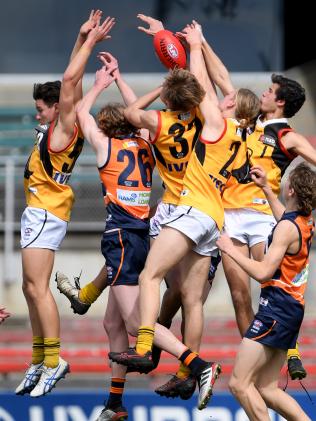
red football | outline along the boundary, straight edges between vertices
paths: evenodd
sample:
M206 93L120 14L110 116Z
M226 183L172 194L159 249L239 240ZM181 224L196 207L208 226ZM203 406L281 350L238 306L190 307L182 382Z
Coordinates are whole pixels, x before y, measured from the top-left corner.
M169 69L176 66L181 68L185 68L187 60L185 48L179 40L171 31L165 30L161 30L155 34L153 41L154 45L155 51L162 64Z

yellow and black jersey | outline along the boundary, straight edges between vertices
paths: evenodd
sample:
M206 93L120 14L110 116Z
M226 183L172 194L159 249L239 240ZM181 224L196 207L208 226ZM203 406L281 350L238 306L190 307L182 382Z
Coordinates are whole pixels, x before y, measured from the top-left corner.
M69 221L74 199L74 195L71 188L68 184L74 165L82 150L84 139L77 126L75 124L73 137L68 146L63 151L53 152L50 148L50 139L56 123L56 121L49 126L41 125L36 128L36 141L30 156L26 164L24 174L24 187L27 205L33 207L44 209L50 212L54 215L65 221Z
M180 113L176 111L169 111L167 110L157 111L158 119L158 127L155 136L151 141L153 145L156 159L156 165L163 183L165 190L162 200L164 203L177 204L183 187L183 179L195 142L199 138L203 125L203 120L199 110L197 108L185 113Z
M224 208L222 202L222 193L229 178L236 157L242 144L242 135L243 131L240 129L237 121L230 118L226 118L224 131L218 140L214 142L209 142L202 138L197 141L189 162L183 182L183 188L180 200L178 205L187 205L196 208L213 218L217 225L219 230L222 229L224 221Z
M287 123L287 119L274 119L262 123L259 119L254 131L247 135L246 146L247 144L247 151L246 155L237 159L230 179L223 194L223 202L225 208L251 208L255 210L269 214L272 213L267 200L261 188L256 185L250 178L249 173L251 166L259 165L263 167L267 175L268 183L275 194L279 196L281 179L285 171L296 155L287 150L282 142L282 137L292 129Z

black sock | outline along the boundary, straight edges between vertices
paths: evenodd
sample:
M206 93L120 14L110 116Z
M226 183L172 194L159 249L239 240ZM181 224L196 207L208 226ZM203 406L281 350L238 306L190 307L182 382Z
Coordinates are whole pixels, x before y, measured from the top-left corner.
M189 349L187 349L179 358L180 361L191 370L191 373L196 377L198 377L203 370L204 370L208 363L204 360L199 357L196 353L194 353Z
M122 405L122 397L124 389L125 381L125 379L119 378L114 378L114 376L111 380L111 384L109 397L107 401L106 406L108 408L115 408Z

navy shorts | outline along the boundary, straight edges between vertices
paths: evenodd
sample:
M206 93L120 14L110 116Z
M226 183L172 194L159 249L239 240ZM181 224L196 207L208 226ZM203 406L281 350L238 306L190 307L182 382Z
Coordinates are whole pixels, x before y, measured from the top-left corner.
M149 240L148 231L138 230L133 230L116 229L114 230L104 231L101 243L101 247L102 253L106 261L107 275L107 286L122 285L137 285L139 276L144 267L148 252L149 252Z
M279 322L268 316L261 314L256 314L254 320L253 320L244 336L249 339L253 340L267 346L279 349L286 350L295 348L298 336L299 331L295 330L291 330L287 327Z

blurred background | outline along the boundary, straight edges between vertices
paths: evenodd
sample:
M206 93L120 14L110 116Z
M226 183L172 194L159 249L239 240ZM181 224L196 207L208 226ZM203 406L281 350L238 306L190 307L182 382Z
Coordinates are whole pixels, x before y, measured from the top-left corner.
M115 16L117 22L111 33L112 39L99 46L100 50L109 51L118 58L121 71L139 96L161 83L166 73L153 51L152 38L137 30L139 12L163 20L165 27L173 31L180 30L194 18L203 25L204 35L230 71L235 86L251 88L260 96L269 84L271 72L278 72L299 81L306 88L307 100L300 112L290 123L296 130L304 135L316 146L316 55L310 34L313 23L308 1L295 2L280 0L118 0L114 2L83 0L30 0L24 3L18 0L2 3L0 21L0 233L0 304L5 305L12 315L0 328L0 420L60 421L94 419L109 382L109 367L106 359L107 339L102 327L102 320L107 300L106 291L83 317L74 315L63 297L57 292L52 279L52 286L62 317L62 348L74 371L49 397L40 401L37 412L27 397L17 398L11 395L29 360L31 337L27 308L21 289L21 268L19 246L20 217L25 205L23 186L23 172L25 163L33 144L33 129L36 124L32 91L34 83L61 79L81 23L88 17L90 9L102 9L105 15ZM144 404L143 388L153 391L156 384L161 384L176 367L176 361L163 354L161 368L150 377L132 375L127 385L131 419L139 421L215 420L224 421L242 421L247 419L227 391L227 381L239 341L230 297L223 271L219 268L209 297L205 305L205 334L202 350L207 357L220 360L224 368L222 377L218 382L218 393L209 409L199 413L194 409L195 397L187 402L157 398L150 391ZM70 276L77 276L82 269L82 284L92 280L104 263L100 250L100 239L104 226L105 214L99 181L91 148L86 144L70 180L77 197L67 235L60 250L56 255L54 272L58 269ZM315 397L316 383L316 308L314 304L316 300L316 250L314 245L311 254L310 276L306 302L306 314L301 337L301 351L309 374L304 382ZM98 65L96 49L89 62L84 80L84 90L91 86ZM108 101L121 101L116 88L111 86L96 104L96 108ZM161 196L161 183L155 175L152 203ZM256 309L259 289L253 280L252 284L254 308ZM288 387L295 393L302 388L298 382L290 382ZM303 405L310 405L308 398L297 395ZM172 328L179 335L179 317ZM152 107L158 108L161 104L157 101Z

